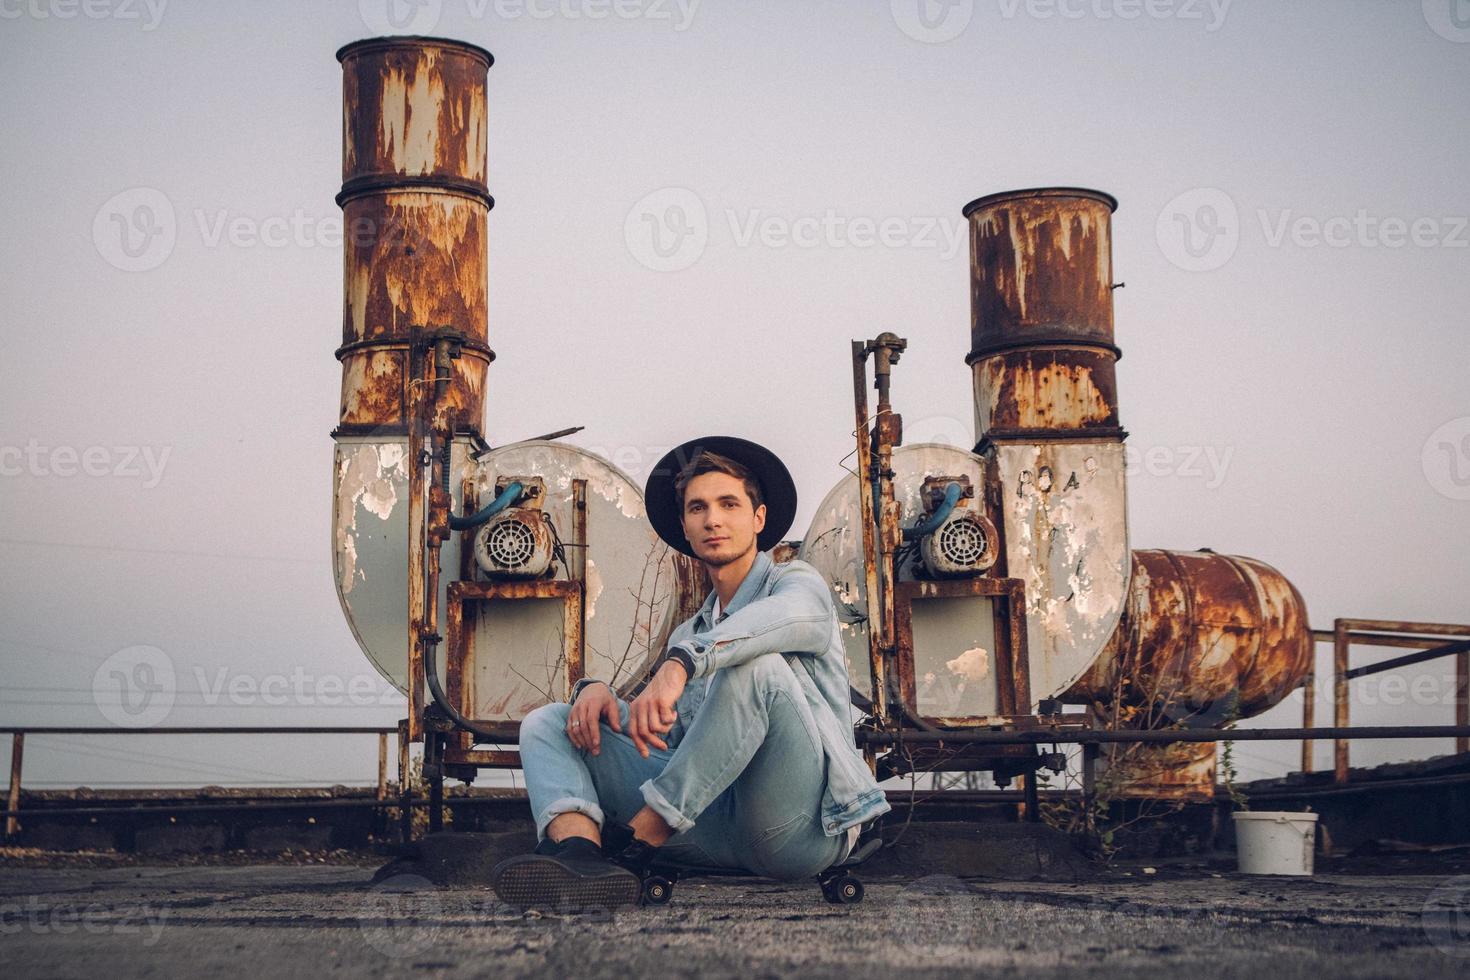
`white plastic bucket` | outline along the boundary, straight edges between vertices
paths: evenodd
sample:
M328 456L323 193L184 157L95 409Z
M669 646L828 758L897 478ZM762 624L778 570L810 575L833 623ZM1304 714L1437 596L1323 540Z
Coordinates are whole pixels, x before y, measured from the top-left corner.
M1312 875L1314 866L1315 832L1318 814L1307 812L1269 811L1240 811L1232 814L1235 831L1239 872L1249 874L1294 875Z

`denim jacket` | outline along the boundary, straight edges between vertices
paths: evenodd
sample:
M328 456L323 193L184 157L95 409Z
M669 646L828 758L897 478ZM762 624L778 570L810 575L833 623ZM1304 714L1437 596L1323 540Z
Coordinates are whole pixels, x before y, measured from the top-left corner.
M825 580L812 566L800 560L777 566L766 552L760 552L718 623L711 622L715 597L713 590L697 614L673 630L668 649L681 648L689 654L696 669L676 704L678 719L664 740L672 750L690 724L705 696L710 675L718 669L738 665L762 654L779 654L787 660L805 693L827 761L827 782L823 796L821 818L825 834L833 837L892 809L855 744L849 708L850 682L835 608ZM573 701L584 685L595 681L583 680L573 690Z

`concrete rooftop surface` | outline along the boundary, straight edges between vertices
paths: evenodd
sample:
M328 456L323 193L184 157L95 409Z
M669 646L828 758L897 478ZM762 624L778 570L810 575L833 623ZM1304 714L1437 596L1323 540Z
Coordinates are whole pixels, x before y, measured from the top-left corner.
M484 886L435 887L417 875L401 874L373 883L376 864L39 866L23 863L0 866L0 956L6 976L21 978L185 976L342 977L756 977L981 976L1034 977L1313 978L1465 976L1470 961L1470 877L1427 873L1320 874L1312 878L1264 878L1193 868L1117 868L1075 883L1005 881L932 875L916 879L869 875L865 901L852 907L826 904L814 882L781 883L751 878L692 879L678 883L671 904L580 915L521 913L504 905Z

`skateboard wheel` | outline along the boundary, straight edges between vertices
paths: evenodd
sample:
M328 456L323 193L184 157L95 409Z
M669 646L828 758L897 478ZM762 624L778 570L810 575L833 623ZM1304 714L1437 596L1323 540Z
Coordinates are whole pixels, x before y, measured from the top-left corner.
M864 889L860 880L851 875L841 875L833 880L824 887L824 894L828 901L837 904L856 904L862 901Z
M666 903L671 899L673 891L673 883L668 879L661 876L652 876L643 882L642 891L645 901L650 904L661 905Z

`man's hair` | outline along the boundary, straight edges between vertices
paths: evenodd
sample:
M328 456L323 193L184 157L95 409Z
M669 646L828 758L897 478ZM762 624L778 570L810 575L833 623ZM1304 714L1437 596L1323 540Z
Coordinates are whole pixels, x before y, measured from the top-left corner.
M681 514L684 508L684 494L688 484L696 477L707 473L716 472L727 474L741 480L751 501L752 509L758 509L762 504L761 488L750 469L733 459L708 451L702 451L679 472L674 481L675 498Z

